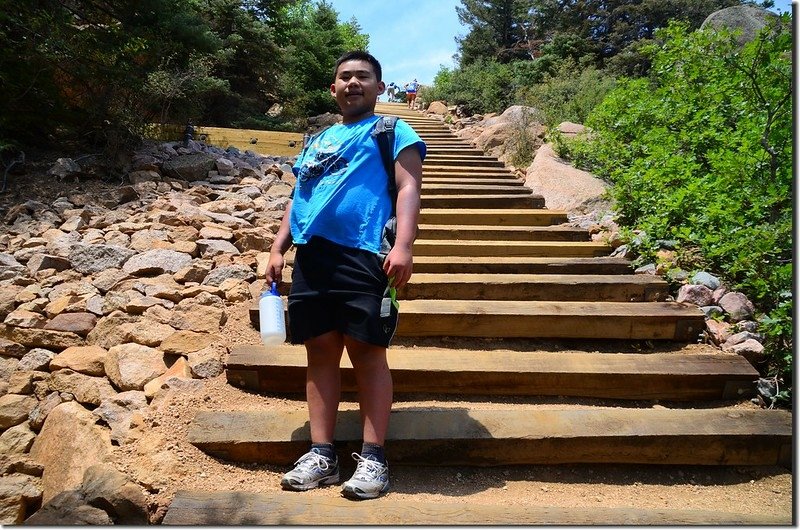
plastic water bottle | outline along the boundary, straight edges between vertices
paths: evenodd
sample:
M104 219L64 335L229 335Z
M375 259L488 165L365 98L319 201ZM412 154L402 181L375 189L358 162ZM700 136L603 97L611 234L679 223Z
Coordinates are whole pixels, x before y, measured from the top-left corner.
M270 289L263 292L259 301L259 312L260 332L263 344L268 346L280 344L285 342L286 336L283 302L277 290L276 283L273 282Z

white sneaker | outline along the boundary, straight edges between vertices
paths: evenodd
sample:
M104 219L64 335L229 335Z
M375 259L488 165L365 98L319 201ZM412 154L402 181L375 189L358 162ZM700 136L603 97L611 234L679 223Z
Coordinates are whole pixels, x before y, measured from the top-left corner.
M281 486L285 489L296 491L305 491L323 485L338 483L340 479L338 463L336 459L330 459L313 451L310 451L301 457L295 463L295 467L284 475L281 481Z
M358 500L375 498L389 490L389 470L388 466L367 458L363 457L357 453L352 453L353 458L358 462L356 469L351 479L345 482L342 489L342 495L348 498Z

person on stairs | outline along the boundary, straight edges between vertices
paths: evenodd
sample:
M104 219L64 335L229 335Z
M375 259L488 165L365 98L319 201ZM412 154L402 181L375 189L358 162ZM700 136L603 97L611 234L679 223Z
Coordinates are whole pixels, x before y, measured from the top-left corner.
M345 348L352 363L356 380L363 433L362 453L352 453L357 463L354 476L343 484L342 495L352 499L376 498L389 489L389 476L384 445L393 398L392 378L387 361L387 350L396 329L398 314L395 300L384 297L391 287L402 288L412 275L412 245L416 236L419 215L422 166L427 147L414 130L401 119L396 122L394 147L397 227L395 244L383 259L379 254L384 227L393 210L388 179L372 129L380 118L374 114L377 98L385 90L380 63L370 53L352 50L337 60L330 90L343 115L342 123L332 126L310 140L292 168L298 180L271 250L265 280L280 282L285 254L292 244L297 245L288 304L288 320L292 344L305 344L307 356L306 397L310 420L311 448L280 481L284 489L302 491L339 482L339 467L334 445L334 430L341 393L340 360Z
M412 82L408 83L404 86L406 93L408 108L413 110L416 109L416 100L419 84L415 77Z

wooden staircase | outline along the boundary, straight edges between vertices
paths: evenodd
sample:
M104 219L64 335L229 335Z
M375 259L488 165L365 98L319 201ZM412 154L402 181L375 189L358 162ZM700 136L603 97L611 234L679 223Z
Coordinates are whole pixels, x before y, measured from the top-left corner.
M790 412L734 406L752 396L758 373L743 357L719 352L688 352L681 346L695 341L704 327L704 317L698 307L667 301L667 284L662 278L633 274L627 260L608 257L609 247L591 240L586 232L566 225L566 212L545 209L544 201L497 161L463 143L441 123L399 105L379 104L377 113L399 115L416 129L427 143L420 224L412 282L399 293L401 314L396 343L388 353L397 398L385 446L392 466L477 466L563 464L753 465L790 465L792 424ZM320 508L300 495L181 492L176 496L163 522L170 524L499 524L774 524L783 518L681 510L601 509L597 510L395 503L388 496L360 509L336 499L326 499ZM309 446L309 431L306 411L267 410L256 412L222 411L198 412L189 428L190 442L223 461L264 463L289 467ZM229 384L255 392L277 393L304 400L305 349L287 344L279 347L237 346L230 353L226 371ZM336 437L341 460L360 448L360 422L356 409L339 412ZM414 406L414 396L432 394L502 403L491 407L447 406L432 408ZM347 355L342 360L342 386L346 394L357 390ZM578 400L569 406L538 406L547 397ZM249 314L256 327L259 313L255 305ZM519 404L501 406L511 396L517 396Z

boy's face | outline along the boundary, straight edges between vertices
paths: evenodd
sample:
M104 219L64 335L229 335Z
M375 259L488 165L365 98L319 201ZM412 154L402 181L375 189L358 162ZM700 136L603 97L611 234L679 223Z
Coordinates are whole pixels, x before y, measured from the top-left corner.
M373 114L378 95L384 93L385 85L382 81L378 81L372 66L369 62L360 60L345 61L338 67L335 80L330 88L331 92L342 112L344 123L353 123Z

